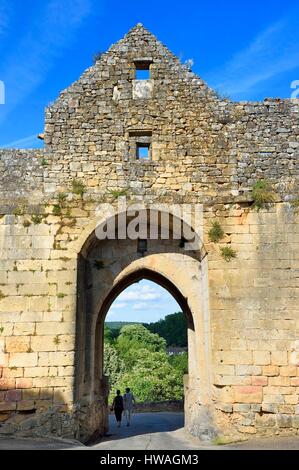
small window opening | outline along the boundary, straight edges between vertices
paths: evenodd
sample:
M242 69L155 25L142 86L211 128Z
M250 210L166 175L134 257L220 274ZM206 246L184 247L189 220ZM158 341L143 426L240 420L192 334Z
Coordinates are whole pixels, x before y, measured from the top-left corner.
M148 143L137 143L136 147L137 153L136 158L138 159L142 159L144 160L149 159L150 155L150 144Z
M150 62L145 62L137 61L139 62L135 62L136 71L135 75L135 79L138 80L149 80L150 78Z
M140 70L136 69L136 80L149 80L150 78L150 73L149 69L147 70Z

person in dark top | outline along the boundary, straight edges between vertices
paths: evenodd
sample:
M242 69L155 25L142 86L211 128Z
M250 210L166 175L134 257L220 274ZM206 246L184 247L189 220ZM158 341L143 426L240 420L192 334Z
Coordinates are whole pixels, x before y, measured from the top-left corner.
M121 424L122 415L124 408L123 402L123 398L120 394L120 390L117 390L117 394L114 399L112 405L112 410L114 411L117 423L117 427L119 428Z

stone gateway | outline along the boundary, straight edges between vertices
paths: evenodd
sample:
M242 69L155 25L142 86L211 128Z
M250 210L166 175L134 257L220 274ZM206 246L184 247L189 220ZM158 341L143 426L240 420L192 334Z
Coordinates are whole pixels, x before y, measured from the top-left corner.
M299 433L299 195L298 172L299 136L299 100L266 99L262 102L233 102L218 96L139 23L104 54L45 111L44 150L0 150L0 434L38 435L50 434L87 440L93 435L107 431L107 410L108 380L103 373L103 326L107 311L118 294L129 285L141 279L150 279L165 287L177 300L188 319L189 374L185 377L185 426L192 435L207 439L219 435L243 437ZM184 250L184 240L175 237L139 240L129 238L100 240L96 235L97 221L106 224L110 216L107 207L117 207L120 195L130 203L142 203L147 211L153 205L202 205L201 244L197 250Z

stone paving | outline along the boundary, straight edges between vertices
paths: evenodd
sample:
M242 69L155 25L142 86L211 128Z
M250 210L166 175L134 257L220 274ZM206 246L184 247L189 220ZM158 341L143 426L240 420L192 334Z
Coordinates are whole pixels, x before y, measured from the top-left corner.
M0 439L0 450L27 450L31 449L40 450L94 450L98 451L115 450L299 450L299 436L287 437L279 437L275 439L261 439L236 443L222 446L208 443L200 443L185 432L183 428L183 413L142 413L134 416L130 428L124 425L118 430L115 425L113 417L110 417L110 430L109 434L98 442L85 446L78 442L73 440L51 439Z

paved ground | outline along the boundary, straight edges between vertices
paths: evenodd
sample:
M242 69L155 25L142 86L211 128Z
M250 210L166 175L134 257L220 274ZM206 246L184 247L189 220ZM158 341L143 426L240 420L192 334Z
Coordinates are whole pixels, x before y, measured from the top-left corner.
M185 432L183 427L184 419L183 413L146 413L133 416L132 424L129 428L124 425L119 429L116 428L115 422L112 416L110 420L110 436L104 437L99 443L93 444L90 448L97 450L135 450L139 449L146 450L205 450L203 449L222 450L230 449L239 450L245 449L252 450L280 449L289 450L299 450L299 436L294 437L271 439L260 439L256 441L237 443L223 446L204 444L199 445L198 441Z
M139 449L144 450L202 450L206 449L221 450L231 449L236 450L248 449L253 450L299 450L299 436L273 439L261 439L254 441L250 441L222 446L217 446L206 444L198 444L198 441L186 434L183 428L183 413L146 413L134 415L131 426L127 427L123 424L121 428L117 429L115 425L114 417L111 415L109 436L108 434L98 442L86 447L75 441L66 441L58 439L49 440L41 439L8 439L0 438L0 450L35 449L45 449L49 450L53 449L86 450L135 450Z
M85 450L86 448L84 445L76 441L71 441L60 439L42 439L34 438L36 439L26 438L6 438L0 437L0 450L60 450L77 449L81 449Z

